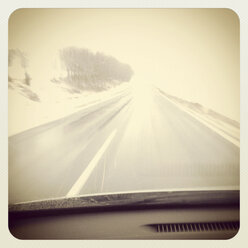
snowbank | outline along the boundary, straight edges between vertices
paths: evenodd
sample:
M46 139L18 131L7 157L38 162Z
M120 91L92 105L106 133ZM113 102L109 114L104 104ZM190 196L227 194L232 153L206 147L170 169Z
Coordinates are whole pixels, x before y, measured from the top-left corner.
M240 147L240 124L236 121L229 118L223 115L205 107L198 103L196 103L190 102L174 96L168 94L161 90L162 89L157 88L161 94L165 97L170 101L175 104L180 108L210 128L235 145L239 147Z
M36 87L25 85L22 81L12 80L9 84L8 96L9 108L9 126L8 135L11 136L37 126L53 121L71 114L89 105L98 103L116 95L120 93L129 87L128 82L104 92L92 92L88 91L86 92L74 91L65 84L56 84L51 82L43 87L38 88Z

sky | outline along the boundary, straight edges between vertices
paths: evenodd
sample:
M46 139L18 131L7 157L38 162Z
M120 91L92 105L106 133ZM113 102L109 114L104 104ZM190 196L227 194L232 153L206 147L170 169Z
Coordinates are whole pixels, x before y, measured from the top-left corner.
M201 104L233 119L239 121L240 114L239 37L239 18L232 10L226 9L19 9L10 15L9 24L9 48L17 48L27 53L30 60L30 67L35 73L37 77L45 81L49 78L55 66L54 62L58 49L69 46L75 46L89 49L94 52L98 51L116 58L120 61L129 64L133 69L135 74L131 82L150 83L156 85L172 95Z

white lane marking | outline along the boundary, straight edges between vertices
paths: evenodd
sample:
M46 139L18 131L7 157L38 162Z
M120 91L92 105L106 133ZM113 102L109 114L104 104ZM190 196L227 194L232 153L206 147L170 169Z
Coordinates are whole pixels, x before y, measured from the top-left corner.
M221 136L225 139L233 144L239 148L240 148L240 142L235 139L231 137L224 132L217 128L216 128L212 125L207 122L195 113L191 112L193 111L188 110L184 107L173 101L164 95L160 93L160 95L170 102L176 106L180 109L187 113L193 117L197 120L202 123L213 131Z
M100 160L104 153L107 149L111 142L115 136L117 131L117 129L115 129L109 136L101 147L96 154L89 164L87 168L86 168L67 194L66 197L71 197L79 194L79 193L87 181L89 177Z
M101 191L102 193L103 189L105 177L106 163L106 155L104 158L104 162L103 175L101 186Z

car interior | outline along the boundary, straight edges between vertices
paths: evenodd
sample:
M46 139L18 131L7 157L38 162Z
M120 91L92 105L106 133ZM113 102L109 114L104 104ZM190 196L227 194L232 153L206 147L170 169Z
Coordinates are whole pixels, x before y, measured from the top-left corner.
M235 236L239 229L239 190L196 190L192 191L158 191L134 192L80 196L69 198L61 198L15 204L9 205L9 229L12 235L18 239L78 239L95 240L120 239L124 240L147 239L229 239Z

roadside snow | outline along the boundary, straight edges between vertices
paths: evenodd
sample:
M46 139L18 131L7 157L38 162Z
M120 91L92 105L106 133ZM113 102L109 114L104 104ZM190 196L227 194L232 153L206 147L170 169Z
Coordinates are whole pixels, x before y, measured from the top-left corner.
M103 92L72 92L71 88L64 84L58 84L50 82L45 84L38 84L29 86L24 84L19 80L12 80L9 84L8 96L9 110L9 114L8 118L9 124L8 135L11 136L37 126L59 119L78 111L88 105L104 101L113 96L116 95L129 87L128 82L119 86Z
M165 93L161 89L157 88L162 95L168 100L184 111L186 112L205 125L220 135L224 138L232 143L238 147L240 147L240 127L239 123L224 116L210 109L208 109L198 103L193 103L170 95Z

